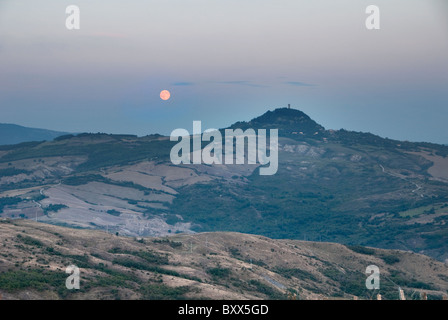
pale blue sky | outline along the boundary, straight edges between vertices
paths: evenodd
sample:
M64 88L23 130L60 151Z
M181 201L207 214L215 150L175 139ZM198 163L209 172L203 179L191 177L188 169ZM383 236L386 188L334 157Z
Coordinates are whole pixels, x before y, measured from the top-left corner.
M0 0L0 121L55 130L147 134L158 132L166 135L179 126L191 130L192 120L203 120L203 128L224 127L238 120L248 120L275 107L291 105L305 112L327 128L368 131L391 138L448 143L448 9L443 0L311 0L160 0L156 1L44 0ZM71 32L65 28L65 8L72 3L81 8L81 30ZM381 10L381 30L368 31L365 27L365 7L375 3ZM160 101L159 92L164 89L171 90L172 98L166 102Z

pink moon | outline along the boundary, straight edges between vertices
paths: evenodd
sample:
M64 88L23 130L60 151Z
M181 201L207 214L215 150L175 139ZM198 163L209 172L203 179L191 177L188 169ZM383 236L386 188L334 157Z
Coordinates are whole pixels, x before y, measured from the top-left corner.
M168 90L164 90L160 92L160 98L163 100L168 100L170 97L170 92Z

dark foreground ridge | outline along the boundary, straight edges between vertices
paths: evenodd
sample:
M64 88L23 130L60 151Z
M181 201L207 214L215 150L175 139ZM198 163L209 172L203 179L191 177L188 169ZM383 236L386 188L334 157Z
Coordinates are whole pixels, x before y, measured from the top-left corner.
M402 288L407 299L419 299L425 292L429 299L441 299L448 291L447 266L426 256L402 251L346 246L332 243L269 239L261 236L223 232L153 238L134 238L118 236L101 231L72 229L34 222L29 220L0 220L0 240L3 245L0 260L0 295L5 299L133 299L228 299L233 300L252 299L375 299L379 292L384 300L398 299L398 286ZM376 264L381 272L381 288L374 291L366 289L366 266ZM80 268L80 290L68 290L65 285L67 277L66 268L73 264Z

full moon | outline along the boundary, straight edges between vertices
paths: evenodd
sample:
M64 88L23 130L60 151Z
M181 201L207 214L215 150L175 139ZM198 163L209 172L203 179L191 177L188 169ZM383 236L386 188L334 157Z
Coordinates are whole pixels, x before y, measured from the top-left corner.
M170 92L168 90L164 90L160 92L160 98L163 100L168 100L170 97Z

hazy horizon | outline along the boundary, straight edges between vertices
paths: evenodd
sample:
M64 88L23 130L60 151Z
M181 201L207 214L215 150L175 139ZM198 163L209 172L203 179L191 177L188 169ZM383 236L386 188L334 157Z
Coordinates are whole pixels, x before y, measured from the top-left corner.
M150 135L158 134L169 137L171 132L166 133L154 132L150 132L143 134L139 134L128 132L111 132L91 131L87 131L79 132L54 130L46 128L38 127L30 127L15 123L0 123L0 125L15 125L26 128L42 130L47 130L57 132L61 132L67 134L71 134L76 135L85 133L92 134L103 134L126 135L135 135L139 137L142 137ZM403 141L416 142L416 143L423 142L436 143L431 141L415 140L416 141L406 139L400 140L402 139L396 139L392 137L386 137L376 133L367 131L361 131L356 131L358 132L371 133L379 136L383 138L386 138ZM357 130L353 130L345 128L340 128L336 129L332 128L324 128L327 130L342 130L355 131ZM261 114L249 119L242 119L237 121L245 121L247 122L261 115ZM234 124L236 122L217 128L218 129L224 129ZM191 135L193 131L192 126L185 128ZM202 132L210 128L201 127ZM448 143L439 143L437 144L448 145ZM311 119L316 121L319 125L320 123L314 119ZM273 111L273 109L269 111Z
M141 136L156 133L167 135L176 127L191 130L192 120L201 120L204 128L223 128L237 121L247 121L269 110L289 105L304 112L327 129L341 129L368 132L398 140L423 141L447 144L448 94L448 19L447 4L442 0L379 0L372 2L363 0L317 1L280 0L216 1L196 0L148 1L106 2L81 0L73 1L42 0L36 3L20 0L4 0L0 5L0 122L67 132L95 132L135 134ZM74 4L80 7L81 13L81 29L69 31L65 27L65 7ZM381 30L365 29L365 8L372 3L381 9ZM171 99L163 102L158 95L164 89L171 91Z

